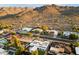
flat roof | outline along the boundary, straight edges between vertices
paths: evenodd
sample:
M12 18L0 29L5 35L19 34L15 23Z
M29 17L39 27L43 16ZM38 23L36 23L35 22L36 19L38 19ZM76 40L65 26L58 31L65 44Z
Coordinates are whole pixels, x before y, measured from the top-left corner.
M79 47L75 47L76 54L78 54L79 56Z

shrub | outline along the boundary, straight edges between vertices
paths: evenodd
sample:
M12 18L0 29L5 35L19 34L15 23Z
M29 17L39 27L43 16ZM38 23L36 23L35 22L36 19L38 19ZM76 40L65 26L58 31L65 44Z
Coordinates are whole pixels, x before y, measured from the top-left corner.
M71 29L73 29L73 31L79 32L79 26L75 26Z
M75 42L74 45L77 47L79 47L79 42Z
M79 42L75 42L71 43L71 45L78 47L79 47Z
M40 34L43 35L48 35L50 34L46 31L44 31Z
M37 30L33 31L30 32L35 33L37 34L41 32Z
M44 31L48 30L48 26L44 25L40 27L42 28L41 29Z
M78 39L79 38L77 34L71 34L68 36L70 37L68 38L73 40L74 39Z
M13 31L13 32L10 33L13 35L15 35L17 33Z
M38 50L34 51L32 51L31 54L34 55L38 55Z
M63 32L59 32L58 35L58 37L63 37Z
M46 52L40 49L38 49L38 54L40 55L44 55L45 53Z

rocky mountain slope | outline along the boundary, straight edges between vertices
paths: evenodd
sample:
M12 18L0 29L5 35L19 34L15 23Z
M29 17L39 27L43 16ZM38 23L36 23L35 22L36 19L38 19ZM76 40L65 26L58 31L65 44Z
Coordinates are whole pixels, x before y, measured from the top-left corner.
M15 28L25 26L32 27L37 26L46 25L53 29L60 30L70 30L71 31L74 25L75 26L79 26L79 7L75 7L71 6L73 7L65 6L58 6L53 4L51 5L46 5L41 7L33 8L35 9L31 8L27 8L15 7L4 7L0 8L0 24L3 25L11 25Z

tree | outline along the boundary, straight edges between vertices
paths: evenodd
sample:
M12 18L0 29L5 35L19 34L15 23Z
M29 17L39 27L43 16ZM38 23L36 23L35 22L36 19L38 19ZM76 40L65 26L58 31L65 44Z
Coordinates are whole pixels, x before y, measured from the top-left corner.
M58 33L58 37L63 37L63 31Z
M43 55L46 54L44 50L38 49L38 53L39 55Z
M77 47L79 47L79 42L75 42L74 45Z
M48 26L44 25L40 28L44 31L48 30Z
M73 31L79 32L79 27L78 26L74 26L73 29Z
M77 34L70 34L69 37L69 39L73 39L71 40L78 39L79 38Z
M21 44L20 39L19 41L19 37L18 39L14 34L12 37L14 46L19 47Z
M17 48L16 54L19 55L17 54L21 54L21 52L25 51L25 49L23 45L21 43L19 39L20 38L17 38L14 34L13 36L13 46Z
M38 50L34 51L33 50L31 54L34 55L38 55Z
M42 34L40 35L48 35L50 34L46 31L44 31L40 33Z
M25 52L25 50L24 46L20 45L21 46L17 47L16 55L18 55L22 53L24 50Z
M0 30L4 29L3 28L1 23L0 26Z
M39 30L35 30L30 32L35 33L37 34L41 32Z
M10 29L11 27L11 25L1 24L0 25L0 29Z
M79 47L79 42L72 42L71 45L74 46Z

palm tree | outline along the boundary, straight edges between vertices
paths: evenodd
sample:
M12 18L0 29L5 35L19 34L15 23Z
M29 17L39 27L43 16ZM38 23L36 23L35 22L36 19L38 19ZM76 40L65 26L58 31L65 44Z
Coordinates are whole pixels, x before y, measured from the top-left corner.
M14 46L18 47L19 45L20 47L21 43L19 39L14 35L13 34L12 38L14 42Z
M18 38L14 35L12 36L13 40L13 47L16 47L17 49L16 54L21 54L21 52L25 51L25 49L23 45L21 43L19 38Z

